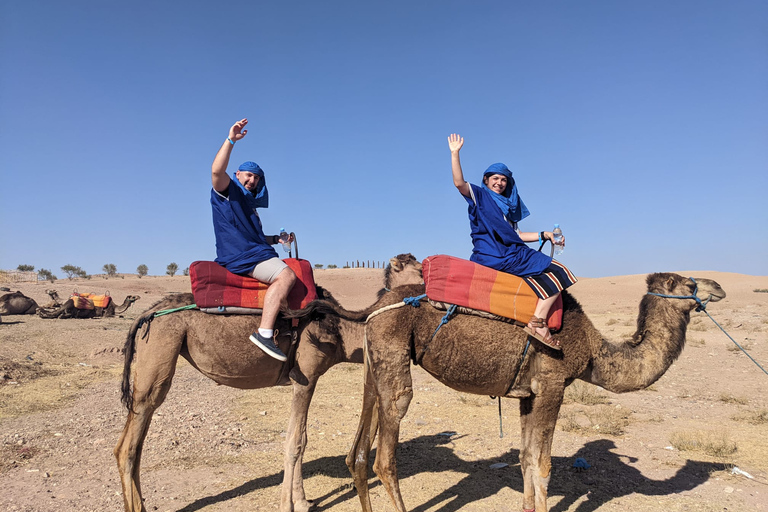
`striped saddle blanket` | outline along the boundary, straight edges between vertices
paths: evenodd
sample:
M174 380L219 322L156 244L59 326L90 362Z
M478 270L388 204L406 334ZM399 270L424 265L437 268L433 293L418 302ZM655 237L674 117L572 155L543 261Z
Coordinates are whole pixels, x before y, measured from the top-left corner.
M202 311L220 313L259 313L264 303L264 296L269 285L253 278L232 273L222 266L212 261L195 261L190 266L190 275L192 290L196 304ZM297 280L288 297L288 306L292 309L301 309L317 297L316 289L311 264L306 259L286 258L285 262L296 274Z
M538 297L522 278L492 269L467 260L445 255L437 255L426 258L422 263L423 276L426 286L426 293L431 302L455 305L488 313L525 324L529 322L534 313ZM548 314L547 321L550 329L557 330L561 329L563 312L562 299L560 295Z

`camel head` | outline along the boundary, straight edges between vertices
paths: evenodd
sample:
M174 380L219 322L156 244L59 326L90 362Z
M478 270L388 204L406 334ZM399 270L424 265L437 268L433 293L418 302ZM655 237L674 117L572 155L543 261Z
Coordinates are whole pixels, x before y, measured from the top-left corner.
M49 289L47 291L46 289L46 294L48 294L51 298L51 299L55 301L59 301L60 299L57 290Z
M680 307L689 311L694 309L703 308L709 302L716 302L726 297L726 293L716 281L710 279L685 277L672 273L655 273L648 275L646 281L648 288L648 294L668 298L675 298L679 300Z
M407 284L423 284L422 265L413 255L409 253L400 254L390 259L390 261L385 270L385 288L390 290L399 286Z
M126 298L126 302L127 304L131 304L137 301L141 298L140 296L130 295L129 294Z

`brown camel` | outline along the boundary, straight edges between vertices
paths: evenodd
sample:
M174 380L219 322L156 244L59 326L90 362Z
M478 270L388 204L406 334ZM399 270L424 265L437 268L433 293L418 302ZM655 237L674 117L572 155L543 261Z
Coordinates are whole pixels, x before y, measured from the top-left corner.
M301 467L307 440L306 427L308 408L318 380L333 365L343 362L363 363L364 324L342 320L335 314L309 314L302 312L287 312L279 317L276 327L279 332L277 343L289 357L289 363L282 363L270 357L249 341L249 336L259 324L260 318L254 315L212 315L193 309L155 317L147 326L141 327L152 315L145 314L134 322L126 341L122 393L128 412L125 428L114 450L122 483L125 510L129 512L145 511L140 488L140 462L143 445L153 413L162 403L169 391L179 355L183 357L196 369L217 383L241 389L253 389L292 384L293 393L284 454L284 477L281 492L280 512L306 512L312 504L305 497ZM422 283L421 264L410 254L402 254L391 260L385 271L385 288L379 292L378 304L395 287L404 284ZM194 304L193 294L180 294L168 297L152 307L147 313ZM292 338L289 314L298 319L295 348L289 350ZM328 292L318 287L318 296L344 311ZM132 390L130 384L131 364L135 352ZM141 329L141 341L136 339Z
M0 314L11 315L18 315L35 314L38 307L36 301L26 296L21 291L16 291L0 296Z
M41 318L51 319L54 318L62 319L75 318L93 318L112 317L123 313L135 302L142 297L129 294L121 305L116 306L114 301L110 300L108 305L104 308L98 307L91 309L80 309L74 306L74 299L69 299L58 307L50 308L38 308L37 313Z
M691 311L698 305L691 296L695 294L702 300L718 301L726 294L716 282L706 279L692 279L669 273L658 273L647 276L648 292L685 297L673 298L645 294L640 304L637 329L631 340L613 344L603 338L571 295L563 291L564 310L563 327L557 335L563 345L560 353L530 340L522 327L473 315L456 315L432 336L445 313L423 302L418 308L406 305L374 313L366 327L367 343L363 408L355 441L347 459L364 512L371 512L367 475L368 456L379 423L378 448L374 468L398 511L405 511L397 477L395 453L398 441L400 422L406 413L413 394L410 367L412 358L441 382L459 391L477 394L520 398L521 432L520 460L524 483L523 511L547 512L547 489L550 478L552 439L565 388L577 378L617 393L644 389L660 378L682 351ZM421 293L419 288L405 287L388 297L390 303ZM531 344L526 358L522 354L529 340ZM363 319L342 314L353 321Z

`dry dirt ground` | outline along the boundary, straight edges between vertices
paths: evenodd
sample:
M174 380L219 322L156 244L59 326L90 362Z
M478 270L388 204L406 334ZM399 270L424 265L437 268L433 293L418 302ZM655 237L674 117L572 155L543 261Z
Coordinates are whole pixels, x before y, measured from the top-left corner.
M571 386L554 439L549 505L551 511L768 511L768 376L750 361L704 313L694 313L684 354L656 384L641 392L618 396L587 385ZM133 319L166 293L190 290L187 277L95 278L85 281L60 280L54 286L64 298L72 291L110 293L120 303L127 293L143 297L122 318L47 320L34 316L3 316L0 333L0 511L121 511L121 489L112 453L127 414L119 400L123 340ZM156 414L143 450L142 484L148 510L187 512L276 510L282 474L282 450L291 391L289 387L244 391L214 385L182 360L167 400ZM520 511L522 483L518 461L519 423L516 400L502 401L503 438L499 437L498 404L488 397L461 394L445 387L418 368L413 368L415 396L402 428L398 467L405 504L413 511ZM338 365L320 380L310 412L304 472L308 498L316 500L318 511L344 512L361 510L344 463L356 427L361 401L362 366ZM729 296L706 310L764 367L768 367L768 292L768 278L728 273L700 272L683 274L717 279ZM637 305L645 289L643 275L582 280L571 289L595 324L610 339L618 340L633 331ZM381 269L335 269L316 271L316 279L351 310L370 305L382 279ZM393 510L377 478L371 477L374 510ZM44 304L48 283L10 285ZM590 469L573 468L577 457L586 460Z

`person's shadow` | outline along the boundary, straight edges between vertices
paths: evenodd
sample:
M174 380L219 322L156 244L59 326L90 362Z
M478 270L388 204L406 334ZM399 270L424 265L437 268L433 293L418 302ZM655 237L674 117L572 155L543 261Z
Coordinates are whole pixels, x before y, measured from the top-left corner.
M668 480L650 480L628 463L636 463L637 458L612 453L616 447L613 441L606 439L590 441L572 457L552 457L552 477L549 487L549 496L563 496L562 500L550 508L551 512L565 511L580 499L585 498L574 512L591 512L614 499L634 493L649 495L668 495L692 489L707 481L711 472L724 469L722 464L689 460ZM454 512L469 504L489 497L508 487L523 493L523 483L519 463L519 450L513 449L500 458L466 461L455 455L450 436L425 435L400 444L398 450L398 475L401 480L427 472L452 472L467 475L458 482L419 505L408 504L412 512L422 512L438 507L439 512ZM305 463L303 469L306 478L317 475L348 479L347 483L329 491L325 495L312 497L317 512L327 511L339 503L358 499L345 463L345 455L319 458ZM282 480L282 471L274 474L248 481L241 485L218 494L201 498L178 510L178 512L193 512L215 503L221 503L238 496L270 487L280 487ZM573 468L574 459L581 457L592 466L588 469ZM369 468L371 489L382 484ZM509 466L492 470L489 465L505 461ZM375 457L375 449L370 458L371 464ZM516 503L511 509L519 508Z

